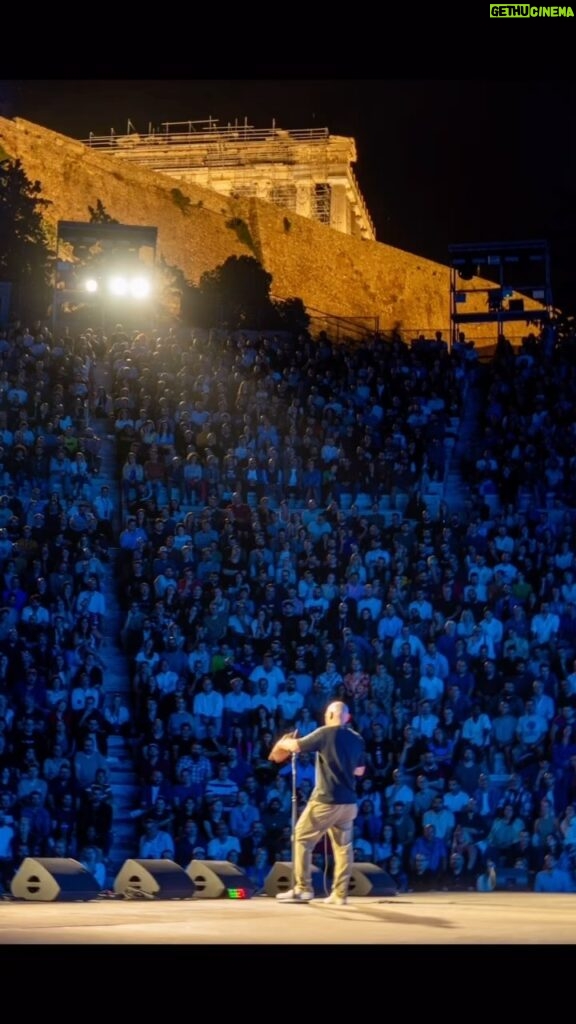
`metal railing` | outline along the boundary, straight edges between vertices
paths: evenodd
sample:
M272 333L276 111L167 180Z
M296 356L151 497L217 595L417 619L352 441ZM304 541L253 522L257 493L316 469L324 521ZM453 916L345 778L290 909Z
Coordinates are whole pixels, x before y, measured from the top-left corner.
M90 132L88 138L78 140L91 148L106 149L130 148L142 145L183 145L204 146L208 143L228 143L232 142L247 143L264 143L288 141L313 143L326 141L330 134L328 128L296 129L288 130L272 128L266 129L259 129L247 126L230 126L223 128L215 126L198 131L190 127L196 124L204 124L204 122L180 122L189 126L188 130L174 131L167 131L150 130L144 134L135 131L119 134L113 131L109 135L99 136ZM167 123L167 129L174 123Z

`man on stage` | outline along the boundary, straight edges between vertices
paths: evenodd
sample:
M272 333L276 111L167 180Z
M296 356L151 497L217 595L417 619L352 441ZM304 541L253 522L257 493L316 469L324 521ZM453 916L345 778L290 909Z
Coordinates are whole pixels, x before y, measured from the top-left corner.
M355 779L365 773L365 744L361 735L349 727L350 712L342 701L334 701L326 709L323 726L300 738L290 735L284 736L277 741L269 755L271 761L282 763L289 755L305 752L316 753L316 782L312 793L295 826L293 858L294 862L294 887L288 891L277 895L276 899L292 902L308 902L314 898L312 886L312 853L320 838L327 833L333 847L334 871L331 893L324 902L335 905L346 905L353 854L353 824L358 812L357 796Z

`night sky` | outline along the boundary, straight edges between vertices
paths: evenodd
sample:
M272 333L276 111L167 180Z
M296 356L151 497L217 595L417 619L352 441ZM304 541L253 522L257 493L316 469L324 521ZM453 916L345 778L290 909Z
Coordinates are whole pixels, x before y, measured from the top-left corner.
M135 130L145 132L166 122L215 119L223 126L236 122L259 128L328 128L331 133L355 137L358 155L355 172L375 226L378 240L447 264L449 244L547 239L551 249L553 298L565 308L576 306L576 272L571 255L576 248L576 83L563 81L502 81L409 79L321 78L315 77L209 79L169 78L138 80L116 78L11 80L0 84L0 108L6 116L19 116L75 138L126 131L129 119Z

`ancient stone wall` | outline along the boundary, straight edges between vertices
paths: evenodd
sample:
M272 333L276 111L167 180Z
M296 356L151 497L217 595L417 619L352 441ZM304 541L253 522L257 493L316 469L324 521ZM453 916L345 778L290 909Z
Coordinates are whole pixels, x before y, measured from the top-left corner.
M180 182L152 171L119 162L66 137L20 119L0 119L0 156L20 159L28 178L41 184L43 197L51 201L45 217L50 239L55 239L58 220L89 220L89 208L100 200L111 217L123 223L158 227L158 256L182 270L189 281L197 284L202 274L222 264L230 256L255 256L273 277L272 291L275 298L301 297L307 307L336 316L377 318L380 331L401 327L407 340L420 332L430 336L440 329L450 337L450 268L380 242L362 241L254 198L232 199L196 185ZM496 339L496 324L467 326L465 334L479 346L492 345ZM524 323L507 325L506 334L513 341L533 330ZM467 311L487 309L485 296L468 296ZM541 308L539 303L526 298L526 310Z

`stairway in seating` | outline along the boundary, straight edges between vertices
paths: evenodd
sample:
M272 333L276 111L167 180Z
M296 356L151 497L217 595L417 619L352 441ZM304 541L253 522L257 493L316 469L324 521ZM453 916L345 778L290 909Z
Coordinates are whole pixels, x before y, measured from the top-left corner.
M137 855L138 837L135 823L129 813L136 803L139 790L132 749L129 742L121 736L110 736L108 743L108 773L113 795L113 840L108 859L108 887L112 888L116 876L126 860ZM120 643L120 633L124 618L120 605L117 582L118 547L111 547L102 582L102 589L106 602L106 614L103 626L103 641L99 652L105 663L103 670L103 694L105 702L109 694L120 691L132 713L133 705L129 663ZM94 479L94 497L102 484L107 484L116 509L114 532L117 538L122 527L119 480L113 422L90 418L90 425L101 440L101 465L99 474ZM110 371L103 361L96 364L95 386L102 384L111 393Z
M451 512L458 512L462 517L468 511L473 502L474 495L465 477L464 468L470 461L479 457L482 447L481 413L485 397L484 376L487 368L478 365L475 374L468 382L464 397L462 414L457 425L454 425L454 440L451 446L446 467L443 496ZM496 496L487 495L484 499L488 504L493 496L496 501Z

